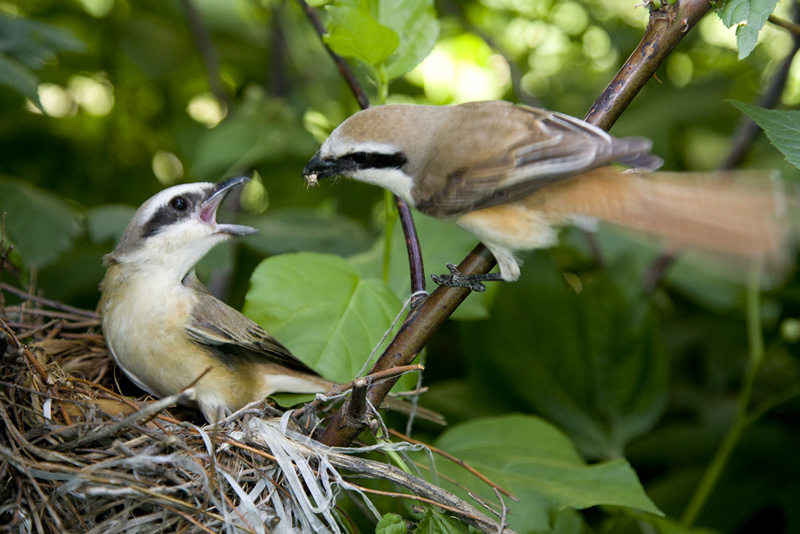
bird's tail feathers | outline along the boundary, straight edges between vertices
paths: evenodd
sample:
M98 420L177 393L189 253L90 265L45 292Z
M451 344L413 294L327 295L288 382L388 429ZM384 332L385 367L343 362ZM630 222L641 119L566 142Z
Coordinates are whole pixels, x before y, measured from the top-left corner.
M739 257L764 257L769 265L781 267L786 264L793 247L793 238L798 234L797 207L798 196L787 192L774 171L738 171L705 173L621 172L611 167L605 167L586 174L575 180L557 185L546 200L546 209L551 215L570 214L593 217L660 237L672 248L693 247Z

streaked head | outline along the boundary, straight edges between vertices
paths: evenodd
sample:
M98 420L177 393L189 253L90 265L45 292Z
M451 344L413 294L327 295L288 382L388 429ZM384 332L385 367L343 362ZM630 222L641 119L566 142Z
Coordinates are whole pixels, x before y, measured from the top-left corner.
M161 265L167 271L178 270L181 277L187 272L215 245L233 236L249 235L258 231L253 227L231 224L221 224L216 221L216 211L229 191L249 181L248 177L240 176L217 183L194 183L175 186L164 190L149 199L137 210L114 251L105 257L105 263Z

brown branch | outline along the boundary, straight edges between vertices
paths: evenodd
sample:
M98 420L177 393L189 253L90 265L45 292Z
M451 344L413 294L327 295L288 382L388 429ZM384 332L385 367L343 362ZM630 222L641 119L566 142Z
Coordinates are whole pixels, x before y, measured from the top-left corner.
M645 83L650 79L669 53L710 8L712 4L707 0L680 0L674 5L663 3L661 9L651 9L650 23L640 44L591 109L586 120L604 129L609 129ZM468 295L468 289L439 287L424 303L412 310L396 336L376 364L372 372L410 363L427 343L430 338ZM342 414L347 409L343 406L317 438L328 445L344 446L352 442L365 426L347 424ZM483 245L479 244L459 266L459 271L467 275L488 273L497 262ZM379 405L397 380L388 380L370 388L368 398L374 405Z
M800 28L800 6L796 1L793 7L793 16L794 22L789 22L770 15L769 21L792 31L793 46L769 82L768 86L754 104L760 107L770 109L774 108L779 102L786 85L792 63L800 48L800 32L796 31ZM739 120L727 156L718 169L725 171L731 170L739 166L747 154L760 129L754 121L744 114ZM644 276L644 290L649 293L656 288L677 258L673 253L667 251L660 254L651 264Z
M470 293L467 288L449 288L440 286L420 305L411 311L395 337L369 373L381 371L397 366L410 364L432 336ZM351 425L345 420L346 406L349 401L344 404L317 438L323 443L334 446L346 446L364 429L363 425ZM496 264L494 258L483 245L478 245L458 267L462 273L487 272ZM368 398L375 406L379 406L398 379L393 378L374 385L369 389Z
M648 26L640 43L586 115L585 120L605 130L609 130L633 99L654 74L660 65L680 41L713 5L710 0L678 0L672 5L663 1L658 9L651 8Z

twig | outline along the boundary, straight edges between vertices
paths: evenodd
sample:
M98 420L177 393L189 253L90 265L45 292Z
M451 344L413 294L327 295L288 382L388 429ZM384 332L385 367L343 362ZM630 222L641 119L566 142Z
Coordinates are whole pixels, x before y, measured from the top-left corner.
M190 389L177 394L171 395L149 404L129 416L114 424L106 426L95 432L89 433L75 440L61 444L55 448L59 450L69 450L94 441L107 437L132 424L156 414L161 411L169 407L189 401L194 399L194 390Z
M411 303L412 308L418 305L423 298L422 294L425 290L426 285L421 247L413 221L411 211L407 203L399 197L394 196L405 238L408 256L411 281L411 290L413 297Z
M520 502L518 498L492 481L487 477L472 467L463 460L456 457L447 452L430 445L414 439L390 428L389 433L410 443L417 444L422 444L433 452L455 463L484 482L495 490L500 492L516 502Z
M323 46L334 62L343 78L350 88L362 110L370 107L369 99L346 61L340 56L331 50L324 42L322 38L326 33L325 27L313 7L309 6L305 0L296 0L298 4L304 11L309 21L322 41Z
M794 22L787 21L771 13L768 18L769 22L785 29L791 32L796 36L800 35L800 24L798 24L796 19Z
M221 82L219 63L219 59L209 33L202 22L201 17L191 0L179 0L186 15L188 25L195 43L206 68L209 86L212 92L219 101L229 110L231 109L231 101Z
M0 283L0 291L8 292L22 299L34 302L41 305L50 307L61 311L78 315L91 319L99 319L99 315L95 312L74 307L66 304L41 297L19 289L5 283ZM28 309L25 313L29 313Z

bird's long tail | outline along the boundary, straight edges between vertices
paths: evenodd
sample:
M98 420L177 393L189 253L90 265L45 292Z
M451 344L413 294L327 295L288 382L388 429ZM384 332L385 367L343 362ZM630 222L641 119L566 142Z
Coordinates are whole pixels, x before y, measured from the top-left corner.
M547 188L547 193L535 201L550 217L578 215L597 218L663 238L668 245L676 248L693 247L744 257L764 257L770 264L781 265L787 259L796 215L796 197L787 193L774 172L760 171L740 171L707 173L624 172L612 167L604 167Z

